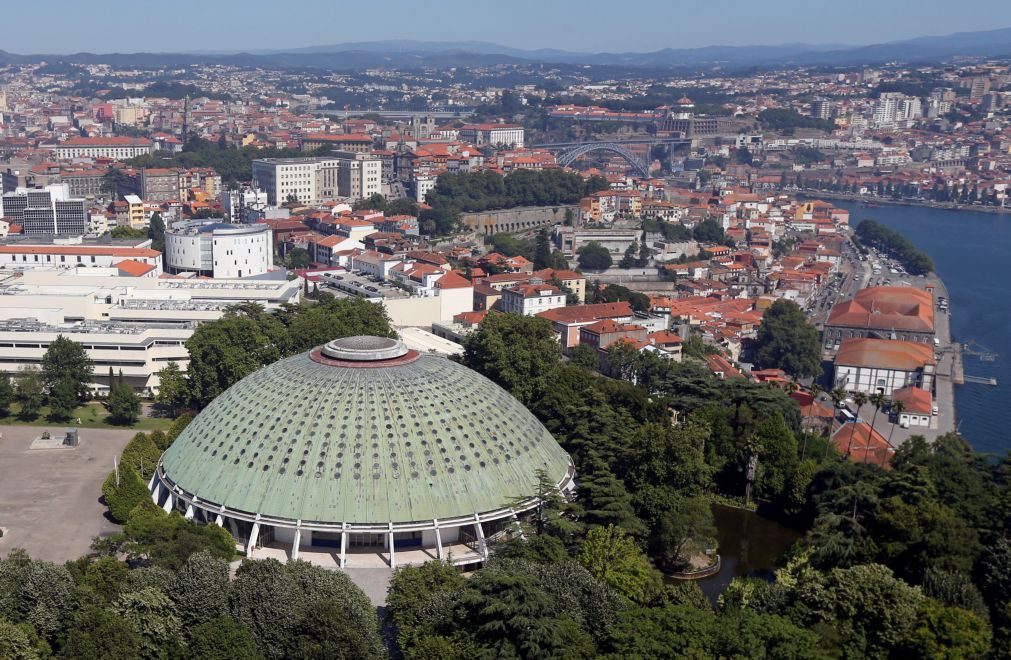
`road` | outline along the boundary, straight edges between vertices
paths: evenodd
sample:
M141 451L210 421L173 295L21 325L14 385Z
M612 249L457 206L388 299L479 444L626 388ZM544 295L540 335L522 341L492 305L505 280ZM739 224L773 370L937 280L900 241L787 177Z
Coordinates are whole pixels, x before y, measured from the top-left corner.
M957 346L952 342L948 312L938 308L935 302L935 334L940 344L937 350L938 359L933 392L939 415L932 416L930 428L916 427L905 429L892 423L885 408L875 416L874 405L867 404L858 411L851 401L848 408L868 424L873 420L875 429L897 447L914 435L921 435L930 440L945 433L956 431L957 425L954 392L957 370ZM933 285L935 301L942 297L949 298L943 282L933 273L927 276L916 276L889 272L896 264L885 259L876 257L881 265L880 272L875 274L872 260L861 261L848 243L843 248L844 259L839 268L840 278L836 279L837 284L813 298L808 310L809 318L821 330L834 304L850 299L861 289L871 286L907 286L922 289ZM834 352L825 351L824 358L831 360ZM831 406L831 400L824 394L822 400Z

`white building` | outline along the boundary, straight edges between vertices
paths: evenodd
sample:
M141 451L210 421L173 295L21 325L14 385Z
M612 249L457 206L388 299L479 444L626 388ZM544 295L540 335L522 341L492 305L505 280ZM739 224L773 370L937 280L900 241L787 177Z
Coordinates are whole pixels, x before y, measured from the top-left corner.
M367 198L374 194L382 194L382 158L365 153L359 153L347 151L335 151L332 157L338 161L338 192L340 196L355 200Z
M558 288L550 284L544 283L530 283L503 289L502 306L503 312L520 314L526 316L531 316L552 309L566 306L566 294Z
M52 147L54 158L61 160L67 160L77 158L97 158L126 159L154 153L154 142L147 138L119 137L74 137Z
M524 128L517 124L495 123L485 123L483 124L467 124L459 129L459 139L473 144L477 146L486 145L504 145L513 148L524 148Z
M162 253L147 247L131 247L90 244L58 244L13 243L0 246L0 271L62 268L67 269L79 267L114 268L122 262L128 260L155 267L160 274L162 267Z
M339 188L340 161L334 158L324 157L307 157L303 158L257 159L252 162L252 175L253 187L266 192L268 203L276 206L284 204L293 199L302 204L315 205L340 197Z
M224 218L227 222L235 224L243 222L245 209L265 210L269 204L267 192L253 188L244 188L240 190L225 190L221 192L220 199L224 212Z
M929 392L932 388L936 365L932 345L926 343L872 338L853 338L843 340L834 360L835 370L835 386L851 392L862 392L868 394L882 393L887 396L892 396L894 392L910 386L918 387Z
M273 269L273 235L268 225L234 225L211 220L207 220L176 223L165 233L166 248L165 265L167 271L174 274L189 273L217 278L240 278L263 274Z
M184 344L199 323L220 318L230 305L254 301L269 310L300 300L301 285L298 280L260 281L136 278L109 274L108 269L79 268L67 270L36 270L0 277L0 371L13 374L25 366L38 366L49 344L60 334L84 345L95 366L94 390L108 390L108 371L111 367L116 375L121 370L126 381L140 391L155 391L158 385L158 373L170 361L175 361L185 371L189 357Z

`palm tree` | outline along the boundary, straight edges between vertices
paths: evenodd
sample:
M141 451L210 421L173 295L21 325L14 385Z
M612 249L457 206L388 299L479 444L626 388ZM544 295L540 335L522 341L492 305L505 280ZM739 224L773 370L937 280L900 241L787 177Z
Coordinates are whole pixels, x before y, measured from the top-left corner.
M889 445L891 445L891 439L894 432L895 426L899 424L901 414L905 409L905 405L903 401L899 400L900 401L894 401L891 406L891 410L895 413L895 421L891 428L888 440Z
M872 417L871 429L873 430L877 415L881 408L884 404L886 399L882 392L876 392L868 398L869 402L874 405L875 409L874 415ZM865 463L867 456L865 452Z
M846 392L842 387L838 387L830 391L830 396L833 401L835 406L838 407L839 403L843 401L846 397Z
M859 419L860 409L867 403L868 399L867 395L862 392L856 392L853 397L853 400L856 407L856 411L857 419ZM851 455L851 447L856 425L856 421L854 421L851 427L851 431L847 451L847 455Z

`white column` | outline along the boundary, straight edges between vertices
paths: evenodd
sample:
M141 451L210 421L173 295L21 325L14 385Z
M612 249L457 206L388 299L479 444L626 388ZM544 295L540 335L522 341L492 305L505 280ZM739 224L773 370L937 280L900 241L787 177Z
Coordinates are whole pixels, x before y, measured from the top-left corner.
M186 509L184 514L184 518L191 521L194 517L194 508L192 503L189 503Z
M223 515L219 512L216 516L215 521L214 521L216 525L223 528L224 526L224 522Z
M291 560L297 560L299 553L301 538L301 528L296 528L293 541L291 553Z
M391 570L396 568L394 545L394 535L392 521L389 525L388 537L389 553L390 559L389 561Z
M441 533L438 520L434 518L435 531L434 529L435 534L437 549L437 554L439 561L444 560L445 556L441 538Z
M152 493L152 498L153 502L157 505L159 504L161 487L161 483L156 483L153 488Z
M167 513L171 513L173 506L173 494L170 490L167 495L164 503L162 507Z
M480 520L479 515L475 513L475 527L478 539L480 554L484 559L488 559L489 554L486 540Z
M258 537L260 524L257 520L253 525L250 535L246 545L246 555L248 558L252 558L255 545L258 540Z
M340 561L340 567L345 569L346 565L346 552L348 536L347 523L343 523L342 526L341 538Z
M153 473L151 479L149 480L148 487L149 491L153 488L156 481L156 473Z

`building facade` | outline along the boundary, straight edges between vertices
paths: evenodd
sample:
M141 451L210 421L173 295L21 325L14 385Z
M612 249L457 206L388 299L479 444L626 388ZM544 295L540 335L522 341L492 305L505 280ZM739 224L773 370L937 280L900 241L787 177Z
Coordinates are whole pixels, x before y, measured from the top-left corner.
M188 273L217 278L241 278L263 274L273 269L273 233L267 225L233 225L212 220L176 223L165 232L166 247L165 264L167 272L175 274Z
M28 235L61 235L78 236L88 233L89 221L85 200L71 198L69 184L53 184L43 189L20 189L14 192L5 194L0 197L0 216L22 225L24 233Z

